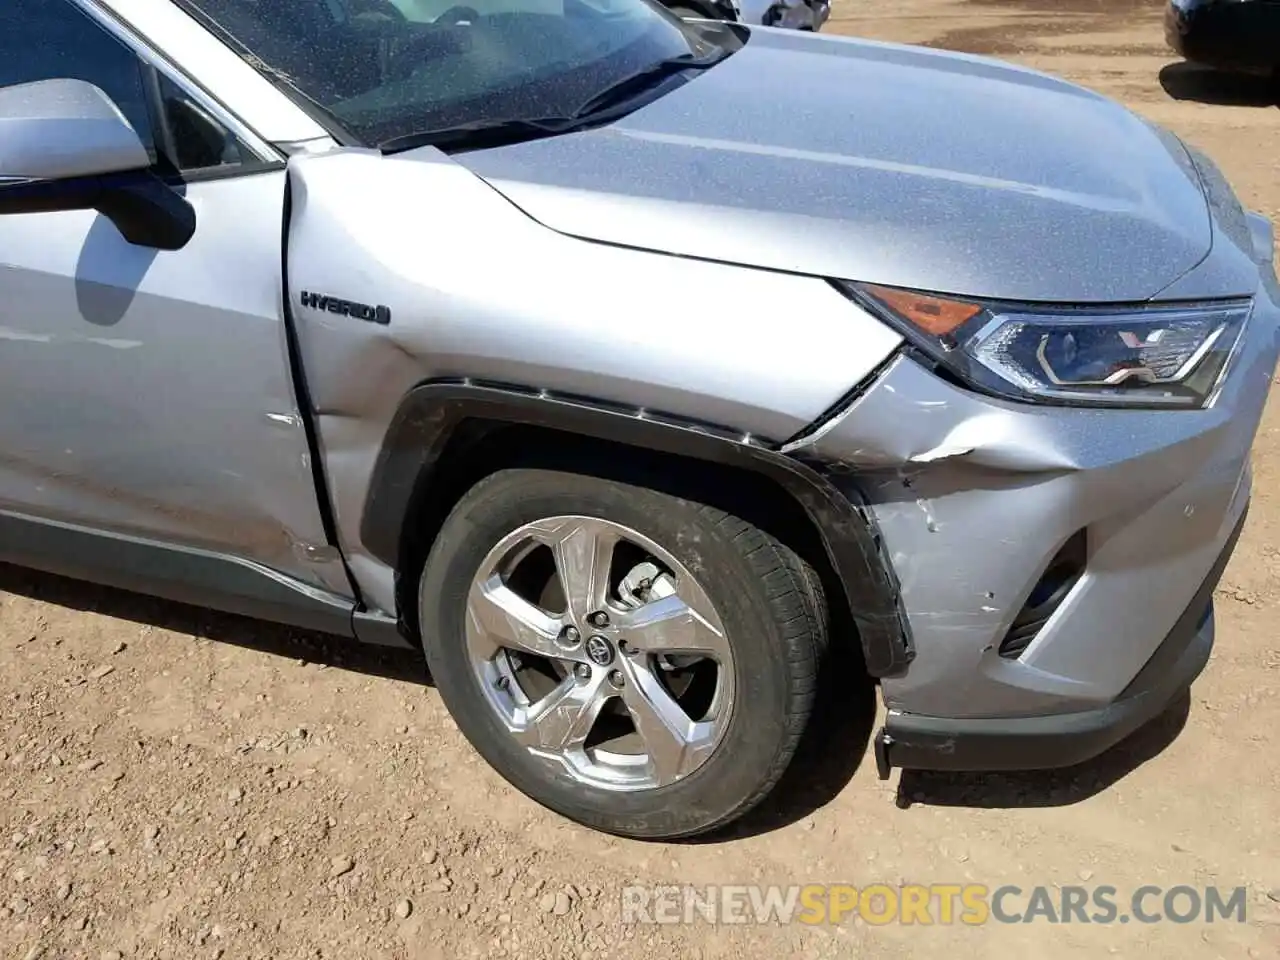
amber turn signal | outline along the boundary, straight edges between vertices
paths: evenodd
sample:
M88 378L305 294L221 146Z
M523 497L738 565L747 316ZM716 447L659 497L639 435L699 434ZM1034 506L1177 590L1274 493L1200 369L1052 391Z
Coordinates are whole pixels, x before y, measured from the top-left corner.
M982 311L982 307L974 304L945 299L901 289L864 284L861 289L925 332L937 336L944 336L952 333Z

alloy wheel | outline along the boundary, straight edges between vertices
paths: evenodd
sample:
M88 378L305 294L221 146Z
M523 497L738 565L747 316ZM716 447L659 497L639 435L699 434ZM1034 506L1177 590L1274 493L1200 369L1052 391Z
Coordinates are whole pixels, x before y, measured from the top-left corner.
M496 711L509 733L532 754L561 767L575 780L612 791L661 788L689 776L711 756L722 736L734 705L734 657L719 615L693 574L659 545L628 527L592 516L555 516L523 525L497 543L482 563L468 593L466 637L470 665L490 707Z

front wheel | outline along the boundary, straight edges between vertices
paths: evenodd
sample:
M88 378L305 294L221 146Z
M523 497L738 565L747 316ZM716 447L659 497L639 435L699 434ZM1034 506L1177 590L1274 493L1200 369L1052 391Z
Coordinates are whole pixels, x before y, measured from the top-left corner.
M425 656L442 698L469 743L512 785L559 814L601 831L638 838L665 839L701 834L734 821L766 797L786 768L810 715L828 619L816 576L793 551L756 527L719 509L642 487L557 470L509 469L483 479L456 504L435 541L420 583L419 602Z

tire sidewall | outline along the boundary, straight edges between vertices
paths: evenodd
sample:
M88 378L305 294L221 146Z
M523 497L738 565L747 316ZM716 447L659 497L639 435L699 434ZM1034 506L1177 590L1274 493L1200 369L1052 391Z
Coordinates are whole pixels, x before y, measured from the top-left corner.
M455 509L440 532L420 582L419 607L427 662L440 693L461 732L504 778L537 801L572 818L616 834L674 836L693 832L732 815L734 808L755 795L787 739L787 717L794 693L774 613L751 565L699 505L642 488L589 477L523 469L496 474L476 486ZM557 764L531 755L514 739L487 700L469 660L465 636L466 597L483 560L498 541L522 525L561 514L602 518L632 528L668 550L699 580L720 617L734 653L735 698L726 729L711 757L690 775L672 785L643 791L610 791L582 783Z

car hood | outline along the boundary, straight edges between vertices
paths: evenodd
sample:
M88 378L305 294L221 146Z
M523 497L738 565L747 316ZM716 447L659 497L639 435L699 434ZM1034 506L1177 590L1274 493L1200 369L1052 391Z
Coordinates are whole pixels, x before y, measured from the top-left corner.
M1107 98L1046 75L984 58L914 47L787 31L756 29L739 53L615 123L571 134L455 155L456 159L550 229L589 240L758 267L984 297L1060 301L1135 301L1153 297L1207 257L1214 231L1196 170L1179 140Z

